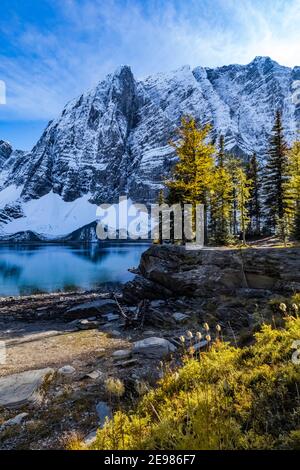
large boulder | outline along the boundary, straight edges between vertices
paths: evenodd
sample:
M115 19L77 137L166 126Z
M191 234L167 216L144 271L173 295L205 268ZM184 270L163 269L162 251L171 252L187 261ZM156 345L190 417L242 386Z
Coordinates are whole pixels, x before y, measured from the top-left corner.
M139 275L124 286L124 300L137 303L142 299L158 299L182 296L210 298L214 296L227 295L235 296L238 291L248 289L256 291L269 290L273 293L289 293L300 289L300 248L295 248L279 249L281 248L232 249L216 248L210 249L188 250L183 246L153 245L142 255L139 267Z

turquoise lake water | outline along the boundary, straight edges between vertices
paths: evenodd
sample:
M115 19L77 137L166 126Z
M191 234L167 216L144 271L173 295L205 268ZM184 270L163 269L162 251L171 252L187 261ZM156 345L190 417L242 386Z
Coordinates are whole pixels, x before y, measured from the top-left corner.
M142 253L146 250L149 245L144 243L102 243L104 244L76 245L60 245L56 244L32 245L0 245L0 296L6 296L27 295L40 292L53 292L78 289L83 290L93 289L106 282L125 282L133 278L132 274L128 272L128 268L137 267Z

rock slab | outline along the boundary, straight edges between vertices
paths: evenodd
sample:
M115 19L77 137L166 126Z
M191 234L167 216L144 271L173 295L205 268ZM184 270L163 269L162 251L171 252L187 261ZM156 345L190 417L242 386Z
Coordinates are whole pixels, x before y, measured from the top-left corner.
M40 393L40 389L46 378L55 372L52 368L43 368L45 369L32 370L6 376L0 378L0 406L8 408L15 408L32 403L35 403L39 401L41 397Z
M133 353L143 355L150 358L162 358L166 356L175 351L176 351L176 347L169 341L163 338L157 337L151 337L138 341L133 344Z
M93 315L100 316L106 313L110 313L119 311L117 305L115 301L111 299L100 299L94 301L83 303L67 309L63 316L65 319L88 318Z

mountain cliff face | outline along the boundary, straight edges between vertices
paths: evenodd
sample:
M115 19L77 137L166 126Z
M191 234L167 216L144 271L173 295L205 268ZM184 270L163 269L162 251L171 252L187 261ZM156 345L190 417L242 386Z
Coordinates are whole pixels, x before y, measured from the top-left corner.
M300 67L292 69L280 65L268 58L259 57L247 65L232 65L213 69L198 67L193 70L186 66L173 72L154 75L141 81L136 79L128 66L123 66L100 82L97 87L67 104L59 117L49 123L43 134L31 152L13 151L9 144L0 140L0 233L4 237L29 231L47 238L64 237L95 220L96 203L117 202L119 195L127 194L135 202L150 202L156 199L163 178L168 175L175 158L173 151L168 145L168 141L183 114L191 114L204 123L211 122L215 130L214 138L221 134L225 136L226 149L244 155L256 151L262 158L266 150L267 139L273 124L275 109L282 109L287 141L292 141L300 122L300 107L292 101L293 83L300 78Z
M10 156L13 150L10 144L2 140L0 140L0 171L6 161Z

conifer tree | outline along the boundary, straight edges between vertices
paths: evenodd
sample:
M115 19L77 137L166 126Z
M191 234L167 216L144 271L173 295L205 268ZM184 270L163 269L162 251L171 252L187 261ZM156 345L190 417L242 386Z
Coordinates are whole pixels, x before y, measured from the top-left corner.
M246 231L250 220L248 212L248 205L251 195L252 182L247 177L245 170L244 170L240 164L236 169L236 178L237 184L236 188L237 198L236 197L237 203L237 209L239 216L239 222L240 228L242 235L243 243L246 244Z
M288 156L289 160L289 167L290 179L287 185L287 191L288 198L293 200L293 226L292 233L294 237L298 240L300 240L300 141L296 141L289 152Z
M174 147L179 160L175 166L173 172L172 179L166 182L166 185L169 189L172 202L181 203L182 207L184 203L192 204L194 208L197 203L204 204L205 210L209 199L209 193L212 187L215 149L213 145L207 142L208 137L211 129L210 125L200 126L193 117L186 116L181 119L181 125L176 132L179 138L169 143ZM205 230L207 233L207 221L205 224Z
M219 167L224 167L225 161L225 144L224 137L222 134L219 139L219 147L217 157L217 163Z
M261 216L261 201L260 203L261 195L261 184L259 172L259 168L256 153L254 153L251 157L248 163L247 170L247 178L252 181L252 186L250 191L250 195L248 207L250 221L249 224L249 232L256 235L260 235Z
M297 209L295 215L293 227L293 236L294 236L296 240L300 241L300 208L298 204Z
M210 193L211 215L211 230L213 241L219 245L225 245L229 243L230 237L230 219L232 207L233 191L233 183L231 175L226 166L226 158L224 148L224 137L221 135L219 142L219 147L217 157L217 165L215 168L212 189Z
M289 178L288 171L288 149L284 138L283 131L281 112L277 110L275 118L275 123L272 132L265 171L264 186L265 205L267 226L270 230L279 234L281 238L285 240L288 232L288 223L291 213L291 206L292 202L290 198L285 192L285 188Z
M231 207L230 216L230 232L234 237L237 233L238 229L237 206L237 188L238 182L236 169L240 166L240 160L235 156L231 154L227 156L226 163L226 167L230 175L232 183Z

